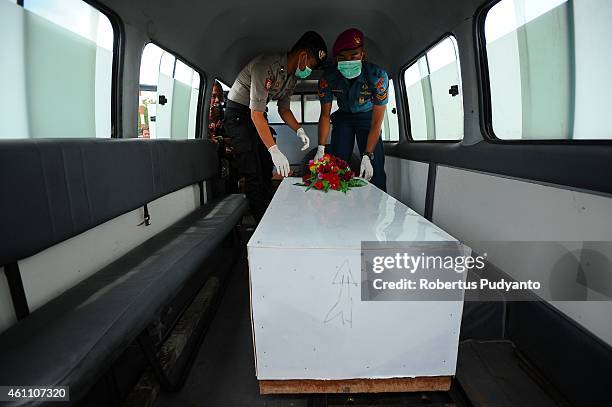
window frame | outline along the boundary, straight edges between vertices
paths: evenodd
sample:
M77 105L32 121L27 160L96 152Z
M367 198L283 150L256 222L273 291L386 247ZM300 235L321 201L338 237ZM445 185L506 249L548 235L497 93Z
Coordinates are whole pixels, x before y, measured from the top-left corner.
M312 96L313 95L317 96L317 92L299 91L300 92L294 92L291 96L300 96L300 106L301 116L302 120L297 122L299 123L297 124L306 125L318 124L318 121L304 121L305 104L305 100L304 96L308 95ZM281 121L282 122L269 122L269 125L285 125L285 123ZM271 100L267 103L276 103L276 100Z
M446 31L432 43L401 67L399 73L399 82L401 94L402 111L405 117L404 124L404 129L406 136L405 141L412 143L454 144L461 143L465 137L465 131L462 139L452 140L415 140L412 135L411 124L410 107L408 101L407 88L405 82L405 72L421 58L447 38L452 37L452 38L457 46L459 73L462 89L463 87L463 79L461 73L461 64L459 50L459 43L455 34L451 31ZM465 129L465 112L464 110L463 121L464 127ZM462 104L463 102L463 91L462 94ZM396 94L396 100L399 98Z
M404 120L401 119L400 115L400 111L402 108L404 103L403 100L398 104L398 99L395 84L400 82L396 82L393 77L389 76L388 78L389 82L393 81L393 89L395 97L395 103L396 105L394 114L398 123L398 140L382 140L382 127L381 129L381 133L380 137L384 145L393 146L405 141L407 139L403 138L401 130L403 125ZM401 82L400 84L400 91L401 89ZM383 120L383 127L384 125L384 118ZM386 110L384 114L387 114Z
M484 3L478 8L474 16L474 28L475 52L479 98L479 118L481 132L485 141L495 144L507 144L552 145L604 145L608 146L612 145L612 133L610 139L504 139L500 138L494 133L492 119L492 106L491 91L485 32L485 23L488 12L503 0L492 0Z
M123 70L125 50L125 26L123 21L115 11L98 1L94 0L80 0L107 17L113 29L113 56L111 72L111 133L110 138L123 138L122 105L122 86ZM25 2L28 0L17 0L16 5L25 8Z
M297 122L301 125L317 125L319 121L305 121L305 96L316 96L318 97L316 92L301 91L297 92L293 92L292 96L300 96L301 105L301 113L302 121ZM402 140L401 134L399 134L398 140L381 140L386 144L390 144L394 145L399 143L404 140ZM401 129L400 119L399 115L400 107L396 105L396 111L395 115L398 122L398 130ZM282 122L271 122L267 123L271 126L276 125L285 125L285 123L281 121ZM270 104L276 101L270 101Z
M146 46L152 44L175 57L175 67L176 65L176 60L179 60L200 75L200 83L198 93L198 100L196 106L196 118L195 139L200 139L204 137L202 119L203 119L206 90L208 89L208 78L203 70L202 70L196 65L188 59L184 58L181 54L177 53L162 45L153 39L150 39L142 45L140 56L139 72L142 64L142 55ZM138 89L140 92L141 86L151 86L146 84L142 85L140 82L140 74L139 74L138 83ZM138 101L136 104L136 110L138 113ZM137 117L135 122L138 122Z

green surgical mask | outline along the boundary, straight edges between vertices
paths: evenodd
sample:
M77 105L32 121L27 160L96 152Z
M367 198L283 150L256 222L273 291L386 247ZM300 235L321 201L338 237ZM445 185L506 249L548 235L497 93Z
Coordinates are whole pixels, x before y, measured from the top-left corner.
M301 79L305 79L306 78L312 73L312 69L306 65L304 69L303 70L299 68L299 64L298 62L298 66L296 69L295 76L296 76Z
M348 79L352 79L357 77L361 74L362 66L362 60L349 60L347 61L338 61L338 65L337 67L339 71L344 77Z
M312 69L307 66L302 70L300 70L299 67L296 69L295 76L296 76L301 79L305 79L306 78L312 73Z

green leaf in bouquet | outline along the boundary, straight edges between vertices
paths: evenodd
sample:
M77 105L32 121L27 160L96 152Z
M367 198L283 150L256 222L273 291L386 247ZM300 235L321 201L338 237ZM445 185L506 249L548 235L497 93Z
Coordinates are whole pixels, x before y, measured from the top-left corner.
M354 178L348 181L348 185L350 188L357 187L361 187L367 185L367 182L361 179L357 178Z

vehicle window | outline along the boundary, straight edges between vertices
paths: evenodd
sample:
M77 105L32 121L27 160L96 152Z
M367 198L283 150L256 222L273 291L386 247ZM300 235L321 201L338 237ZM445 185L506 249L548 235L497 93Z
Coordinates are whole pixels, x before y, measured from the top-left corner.
M139 108L138 123L138 137L156 139L192 139L196 137L196 122L199 94L201 82L200 74L172 54L152 43L148 43L144 48L141 61L140 74Z
M108 17L82 0L65 0L60 3L46 0L27 0L23 6L4 0L0 2L0 29L5 40L2 46L2 60L11 62L1 66L0 84L4 96L0 100L0 109L3 118L0 122L0 137L21 138L56 138L111 137L112 83L113 50L115 33Z
M280 124L284 123L278 112L277 100L271 100L267 105L267 112L268 120L269 124ZM300 96L295 94L291 96L290 104L290 108L298 122L301 123L302 119L301 94Z
M390 79L389 81L388 102L386 106L385 117L383 122L382 131L382 141L399 141L399 130L394 86L393 85L393 80Z
M609 44L611 34L612 2L605 0L541 0L536 2L524 0L502 0L490 9L486 16L484 27L491 99L491 122L494 135L498 138L506 140L555 139L612 139L612 124L607 120L612 107L612 81L609 74L612 61Z
M446 37L404 70L404 81L409 112L411 135L412 139L418 141L425 140L429 141L438 140L459 140L463 138L463 111L462 90L458 50L455 39L451 37Z
M319 118L321 110L321 105L317 94L308 94L304 96L304 122L309 123L318 123Z
M318 123L321 110L321 104L319 98L317 94L304 94L304 123ZM335 112L338 108L338 105L336 99L333 99L332 104L331 113Z

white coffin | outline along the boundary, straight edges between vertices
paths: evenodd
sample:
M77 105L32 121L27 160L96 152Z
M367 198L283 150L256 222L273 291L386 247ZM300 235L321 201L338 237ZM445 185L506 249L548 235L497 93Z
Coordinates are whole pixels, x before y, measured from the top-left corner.
M257 378L261 380L305 379L336 379L446 376L455 374L460 324L463 304L459 301L421 302L413 301L372 302L360 301L360 261L361 241L456 241L452 237L391 196L371 185L350 190L346 195L336 191L322 192L293 185L299 178L288 178L282 182L265 215L248 244L253 332ZM352 283L344 286L333 283L343 275Z

